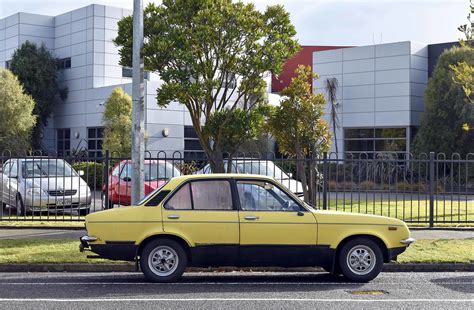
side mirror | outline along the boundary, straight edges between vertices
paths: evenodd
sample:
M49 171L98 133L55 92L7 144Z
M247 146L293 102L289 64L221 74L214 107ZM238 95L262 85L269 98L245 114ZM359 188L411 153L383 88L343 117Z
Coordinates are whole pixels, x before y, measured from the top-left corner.
M289 178L292 178L293 176L294 175L290 172L291 173L288 173Z
M123 177L122 180L126 182L131 182L131 178L129 177Z
M83 170L79 170L78 172L79 176L84 176L84 174L85 174Z

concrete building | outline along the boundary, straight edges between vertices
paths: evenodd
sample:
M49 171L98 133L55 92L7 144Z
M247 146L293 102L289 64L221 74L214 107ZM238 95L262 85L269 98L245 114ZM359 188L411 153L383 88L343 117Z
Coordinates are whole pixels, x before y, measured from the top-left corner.
M423 94L430 74L440 54L455 43L428 45L408 41L404 42L355 47L317 46L303 46L301 52L287 62L280 76L273 76L268 91L277 93L289 84L298 64L312 65L313 69L320 77L313 81L313 91L326 94L325 79L336 77L339 83L337 112L339 119L337 129L337 147L341 157L344 152L365 152L370 153L387 151L401 153L409 152L412 139L420 122L420 115L424 111ZM131 15L132 11L103 5L90 5L79 9L56 16L19 13L0 19L0 67L8 67L14 51L26 41L44 44L59 60L59 75L61 86L68 88L68 96L65 102L57 106L45 132L43 142L45 148L63 154L73 150L87 150L91 156L102 156L102 116L105 102L114 88L120 86L131 95L131 69L120 66L118 49L111 40L117 36L117 22L125 16ZM202 151L185 107L176 102L163 109L158 107L155 99L160 80L156 74L148 74L146 78L146 114L147 150L152 152L165 151L169 153L180 151L185 153ZM279 96L269 93L271 102L278 104ZM330 121L330 106L327 105L325 118ZM334 142L332 152L336 150Z
M100 5L90 5L79 9L56 16L48 16L24 13L19 13L0 19L0 67L8 67L14 51L26 41L34 42L39 45L44 44L59 60L59 76L61 87L68 87L68 96L64 103L57 106L45 132L43 142L45 148L63 154L72 150L85 149L89 151L90 156L102 156L102 117L105 101L115 87L120 86L131 95L131 69L120 67L118 49L111 40L117 36L117 23L122 17L131 15L131 11L120 8ZM146 115L147 149L152 152L163 151L199 151L199 144L195 137L187 111L183 105L174 102L164 110L156 106L156 90L160 82L159 77L154 74L148 74L146 81Z
M337 113L340 122L336 127L338 152L341 157L344 152L364 152L370 154L378 152L394 152L401 153L410 152L410 145L420 123L420 117L424 110L423 96L430 75L438 57L445 48L451 47L454 43L450 43L438 45L429 45L406 41L394 43L313 52L313 71L321 76L313 82L313 91L322 93L327 96L325 81L329 78L336 78L339 82ZM331 106L327 104L325 118L333 126L330 117ZM334 142L331 151L337 150Z

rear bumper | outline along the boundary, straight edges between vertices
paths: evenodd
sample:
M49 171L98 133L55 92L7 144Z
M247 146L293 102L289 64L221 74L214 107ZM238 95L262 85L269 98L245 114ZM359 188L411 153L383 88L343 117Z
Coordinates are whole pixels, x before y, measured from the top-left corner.
M96 237L90 236L85 235L85 236L80 237L80 243L79 248L80 252L91 251L95 253L104 259L117 260L134 261L137 253L138 246L132 241L106 241L105 244L93 244L97 239Z

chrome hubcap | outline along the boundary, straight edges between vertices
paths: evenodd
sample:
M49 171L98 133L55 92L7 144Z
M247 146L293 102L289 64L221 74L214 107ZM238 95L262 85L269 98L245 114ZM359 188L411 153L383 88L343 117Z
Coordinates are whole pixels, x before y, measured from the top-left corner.
M171 274L176 270L178 266L179 260L178 256L174 249L170 247L166 246L158 246L151 252L148 259L148 263L150 268L156 275L161 276L167 276Z
M347 265L354 274L361 275L365 275L371 272L375 266L376 261L375 254L372 249L366 246L362 245L357 245L351 249L348 253L347 258Z

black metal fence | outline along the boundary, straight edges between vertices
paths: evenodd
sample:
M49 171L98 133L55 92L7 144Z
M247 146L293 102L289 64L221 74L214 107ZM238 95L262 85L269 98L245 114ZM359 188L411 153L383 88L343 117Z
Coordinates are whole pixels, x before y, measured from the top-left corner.
M303 197L302 169L310 167L313 177L305 187L317 189L311 203L322 209L381 215L398 218L410 223L433 226L438 224L461 225L474 224L474 153L463 158L457 154L448 157L443 154L422 154L416 157L409 154L392 154L388 153L374 154L347 154L342 158L334 154L322 154L319 158L298 160L269 154L236 154L230 162L225 158L223 165L226 172L264 174L275 178L297 195ZM0 221L82 221L87 213L130 205L131 189L131 160L106 153L104 157L88 157L86 153L82 155L61 157L49 154L15 155L4 152L0 159L2 168L0 188L2 208ZM149 193L166 182L171 177L183 174L212 173L208 160L199 155L160 152L152 154L147 151L145 165L145 194Z

